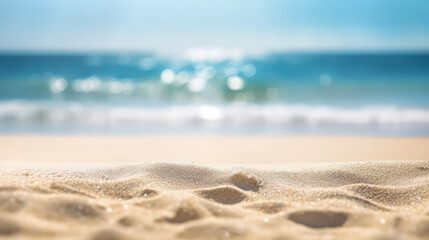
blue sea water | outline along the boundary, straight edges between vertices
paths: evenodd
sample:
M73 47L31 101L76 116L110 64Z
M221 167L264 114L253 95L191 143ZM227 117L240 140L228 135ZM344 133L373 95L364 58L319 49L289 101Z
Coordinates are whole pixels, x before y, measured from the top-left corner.
M393 135L429 135L429 53L333 53L269 54L254 56L226 56L221 54L180 56L149 54L46 54L2 53L0 57L0 133L114 133L123 134L168 133L275 134L348 134Z

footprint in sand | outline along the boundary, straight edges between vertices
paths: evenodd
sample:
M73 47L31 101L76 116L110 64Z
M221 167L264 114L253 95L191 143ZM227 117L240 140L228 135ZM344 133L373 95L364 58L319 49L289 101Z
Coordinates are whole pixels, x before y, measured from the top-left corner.
M0 236L8 236L12 235L16 233L20 230L18 226L13 222L9 220L1 218L0 219Z
M304 211L300 211L294 212L288 215L288 219L296 223L304 225L311 228L330 228L339 227L343 225L346 221L348 217L348 213L332 211L312 210L306 210Z
M140 197L146 197L144 198L148 197L147 198L156 196L157 194L158 196L158 192L152 189L145 189L140 193Z
M188 239L227 239L237 237L242 237L245 233L244 229L235 227L230 225L217 222L206 222L202 223L198 223L192 226L187 227L182 231L178 233L178 237Z
M203 218L210 213L202 206L196 203L196 202L192 200L188 200L186 201L180 202L178 206L173 209L168 210L165 212L169 214L164 217L158 220L160 221L164 221L170 223L182 223L191 221Z
M98 231L93 235L92 239L95 240L117 240L126 239L118 232L114 230L110 229L103 229Z
M51 202L47 203L47 206L44 213L48 218L67 218L71 219L84 221L91 220L103 220L105 217L102 212L104 211L104 207L97 205L92 205L83 201L73 200L61 200L57 199L55 202Z
M244 207L247 208L252 209L258 211L269 214L271 214L279 212L285 208L286 206L285 204L278 202L262 202L258 203L253 203L246 206Z
M205 189L197 191L197 194L207 199L208 199L224 204L234 204L238 203L242 201L247 197L245 193L234 187L227 186L224 186L220 187L213 188L207 189Z
M171 223L182 223L203 218L205 214L204 211L196 206L189 204L184 204L186 205L182 205L175 210L173 216L167 217L162 218L161 220Z
M14 194L8 193L1 193L0 196L0 211L12 212L16 212L22 209L26 204L26 202L23 197L18 196Z
M246 191L253 191L257 192L263 185L263 181L261 180L257 177L253 175L246 174L242 172L238 172L236 173L230 177L230 181L237 187Z
M126 227L130 227L130 226L134 225L134 221L131 217L127 216L125 216L121 218L117 221L118 223L119 224Z

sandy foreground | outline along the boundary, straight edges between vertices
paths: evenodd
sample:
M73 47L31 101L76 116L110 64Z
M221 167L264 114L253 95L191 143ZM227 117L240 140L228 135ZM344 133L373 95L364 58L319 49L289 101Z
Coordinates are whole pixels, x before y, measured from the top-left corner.
M429 138L306 137L256 136L239 137L201 136L108 136L0 136L0 238L15 239L270 239L429 239Z

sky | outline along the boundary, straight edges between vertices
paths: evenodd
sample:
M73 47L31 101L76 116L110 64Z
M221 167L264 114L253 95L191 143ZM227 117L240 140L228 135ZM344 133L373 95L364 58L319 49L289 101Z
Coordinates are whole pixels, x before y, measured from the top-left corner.
M150 1L132 0L3 0L0 3L0 51L140 51L173 52L196 48L209 48L238 49L249 52L282 51L315 51L336 50L340 51L429 50L429 1L425 0L266 0L156 0Z

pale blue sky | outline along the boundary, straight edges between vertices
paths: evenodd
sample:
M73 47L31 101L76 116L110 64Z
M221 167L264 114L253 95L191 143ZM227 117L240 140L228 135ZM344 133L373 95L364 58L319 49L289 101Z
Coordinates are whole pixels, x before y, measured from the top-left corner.
M63 51L103 51L128 50L175 51L196 47L236 48L251 52L282 50L302 51L321 50L429 50L429 1L425 0L258 0L175 0L168 1L108 0L3 0L0 3L0 50Z

